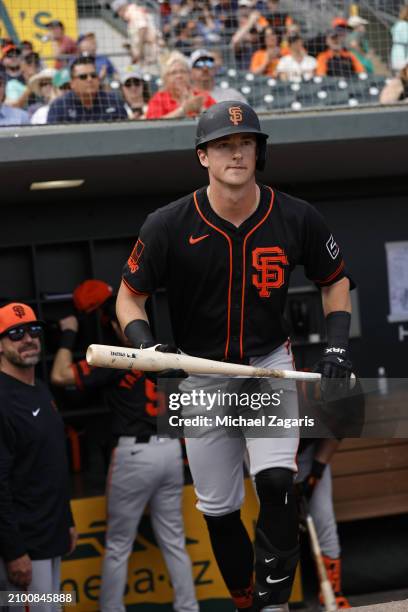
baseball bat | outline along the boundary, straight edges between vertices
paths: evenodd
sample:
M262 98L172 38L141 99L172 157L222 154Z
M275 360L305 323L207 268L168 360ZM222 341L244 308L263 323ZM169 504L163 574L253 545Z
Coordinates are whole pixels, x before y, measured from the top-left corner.
M319 381L321 377L320 373L305 372L265 368L224 362L191 356L184 354L168 353L147 349L142 350L115 346L93 344L88 347L86 358L88 365L109 368L148 371L155 372L170 369L181 369L190 374L198 374L207 375L214 374L228 376L261 377L272 377L296 380Z
M309 535L312 550L319 577L320 588L325 607L325 612L336 612L338 609L332 586L328 579L326 570L322 556L321 550L312 516L310 514L306 501L303 502L306 504L306 523Z

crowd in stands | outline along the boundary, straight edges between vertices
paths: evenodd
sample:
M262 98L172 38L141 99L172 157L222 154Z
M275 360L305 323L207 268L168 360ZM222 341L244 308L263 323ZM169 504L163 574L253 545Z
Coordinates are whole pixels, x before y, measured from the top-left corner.
M194 117L214 103L226 99L245 100L245 88L233 87L226 81L219 87L219 79L231 70L247 72L248 78L268 77L285 82L309 81L317 77L334 77L351 79L357 75L374 75L374 57L366 31L368 21L358 15L334 18L325 31L311 38L305 37L303 21L282 10L279 0L195 0L165 0L160 3L161 28L149 9L130 0L112 0L111 5L112 12L126 25L128 36L129 65L124 71L115 68L115 59L99 53L97 35L93 32L82 33L76 41L66 35L63 22L54 19L47 24L48 36L53 48L53 61L42 59L29 40L18 42L3 38L0 55L0 125L44 124L48 123ZM382 104L408 99L407 84L408 40L408 6L404 5L391 31L393 43L390 62L394 78L388 80L380 97Z

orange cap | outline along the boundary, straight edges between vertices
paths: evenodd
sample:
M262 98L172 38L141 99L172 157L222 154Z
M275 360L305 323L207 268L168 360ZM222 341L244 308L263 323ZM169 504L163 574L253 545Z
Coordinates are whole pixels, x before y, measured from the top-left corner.
M107 299L113 295L113 290L105 281L93 280L87 280L76 287L73 293L73 298L74 304L78 311L89 313L100 307Z
M334 17L332 21L332 28L344 28L348 29L348 27L347 20L343 17Z
M5 332L14 327L24 324L38 321L38 320L32 308L26 304L20 303L10 303L0 309L0 335L4 334Z

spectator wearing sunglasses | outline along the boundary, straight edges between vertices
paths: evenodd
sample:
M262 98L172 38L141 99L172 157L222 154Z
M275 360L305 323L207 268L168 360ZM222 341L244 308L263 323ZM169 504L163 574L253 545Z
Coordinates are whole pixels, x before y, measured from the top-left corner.
M11 42L3 47L1 51L1 65L4 67L7 81L10 79L19 79L23 84L24 80L21 69L21 61L22 57L21 50L13 43Z
M208 92L202 91L193 87L191 81L191 70L189 62L185 56L177 51L173 51L164 66L162 74L163 80L163 89L155 93L149 102L146 115L147 119L195 117L207 108L215 104L215 100L210 96Z
M83 56L74 60L71 65L70 72L71 79L70 83L71 91L52 102L48 114L47 123L58 123L107 122L128 119L123 103L116 94L101 90L99 78L96 69L94 58L89 56Z
M4 70L0 65L0 126L15 126L27 124L29 123L29 118L28 114L24 111L20 109L9 106L4 104L6 81L6 75Z
M69 502L69 479L63 420L57 410L55 403L46 385L35 377L35 367L40 360L43 323L37 320L35 313L29 306L19 303L10 303L0 309L0 354L1 358L0 387L0 581L3 590L26 590L40 592L59 592L61 556L75 550L76 534ZM58 606L40 605L39 612L57 612Z
M216 64L215 57L207 49L197 49L192 53L190 57L191 75L193 87L199 90L206 91L217 103L222 101L233 100L239 100L243 102L247 102L246 98L237 90L230 87L224 88L217 86L215 82Z
M150 92L148 84L143 78L141 71L136 66L129 66L121 76L121 89L125 104L125 109L129 119L134 120L144 119L147 109L147 105L150 98Z

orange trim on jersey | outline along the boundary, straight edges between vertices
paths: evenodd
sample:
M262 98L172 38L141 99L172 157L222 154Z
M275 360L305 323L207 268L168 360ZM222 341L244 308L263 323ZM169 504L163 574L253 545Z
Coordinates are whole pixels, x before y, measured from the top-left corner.
M262 225L269 215L273 207L275 196L274 192L269 186L268 188L271 192L271 198L269 207L264 217L260 220L258 224L251 229L247 234L244 239L243 246L243 273L242 286L241 309L240 334L240 354L241 360L243 357L243 337L244 315L245 290L246 280L246 243L248 238Z
M79 373L77 364L71 364L71 366L70 366L73 372L75 383L75 385L78 389L83 390L84 387L81 379Z
M345 265L345 263L343 259L342 261L336 270L330 276L323 280L316 280L313 282L320 284L324 284L328 283L334 279L343 269Z
M85 376L89 376L91 372L91 368L85 359L84 360L80 360L78 363L78 368L83 372L81 373Z
M198 213L205 223L217 231L227 239L229 247L230 263L229 283L228 294L228 304L227 327L227 337L224 355L227 359L228 355L230 339L230 330L231 308L232 277L232 272L233 268L232 261L232 242L229 236L222 230L216 226L211 223L204 215L201 210L198 203L197 196L197 190L193 195L196 208Z
M138 295L143 296L147 296L151 295L149 293L141 292L138 291L132 287L131 286L126 280L123 276L122 279L122 280L127 289L132 293Z

